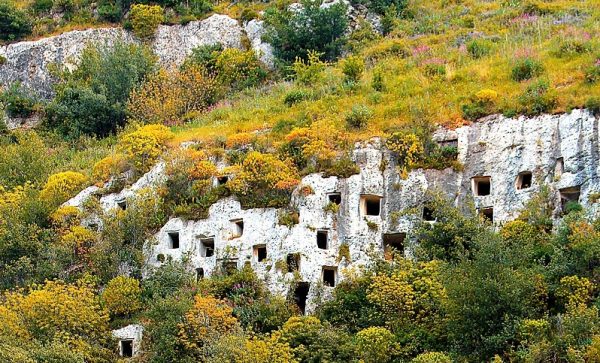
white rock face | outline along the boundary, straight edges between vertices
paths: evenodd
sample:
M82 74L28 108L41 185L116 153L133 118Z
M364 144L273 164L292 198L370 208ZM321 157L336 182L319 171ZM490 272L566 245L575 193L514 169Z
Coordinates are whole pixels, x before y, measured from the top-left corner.
M132 324L116 330L112 330L112 336L119 340L118 352L122 356L128 356L127 351L131 346L131 356L134 357L140 353L143 334L144 329L142 325L136 324Z
M178 260L185 256L189 257L193 266L205 276L209 276L226 261L239 268L249 263L273 293L286 295L292 282L305 282L310 284L306 309L311 312L320 299L329 297L332 288L324 285L324 270L333 269L336 284L347 276L348 269L369 264L374 254L383 255L385 243L407 243L415 218L421 218L421 214L394 218L394 213L422 207L428 192L441 192L453 200L459 208L472 199L480 210L491 208L496 225L515 218L526 202L545 184L555 197L555 216L560 217L561 198L577 200L594 211L598 208L590 202L590 195L600 192L599 167L600 142L598 132L600 120L585 110L575 110L568 114L512 119L496 116L453 131L439 131L434 138L444 145L456 144L459 152L458 159L464 166L464 170L413 170L405 180L399 176L394 158L378 139L356 144L353 157L361 172L346 179L315 174L304 177L292 197L291 205L299 211L299 223L291 228L278 224L278 210L272 208L243 210L234 198L223 199L211 206L207 220L190 221L174 218L166 223L147 246L147 263L151 266L158 266L169 257ZM489 195L473 196L472 177L490 177ZM138 182L145 187L164 178L163 167L158 166ZM136 192L133 187L123 192L103 197L102 204L108 210L118 199ZM299 253L299 269L296 274L287 270L282 262ZM338 212L324 211L333 193L339 193L341 201ZM349 246L350 261L339 257L341 245ZM519 175L531 172L531 182L519 184ZM326 246L318 246L318 233L326 233ZM266 247L266 257L259 262L259 248ZM235 222L240 220L243 224L243 233ZM214 255L207 251L207 247L214 249ZM380 197L379 209L375 206ZM408 257L411 250L404 250Z
M264 28L264 22L260 20L253 19L245 25L245 31L251 43L252 48L256 53L263 64L264 64L270 69L274 69L275 65L275 59L273 54L273 50L272 46L268 43L262 41L262 37L265 31Z
M99 28L80 31L73 31L34 41L29 41L0 46L0 56L6 58L6 63L0 66L0 86L6 86L18 81L44 98L50 98L52 94L51 86L53 81L48 68L49 65L55 63L72 69L76 66L78 59L86 45L94 42L112 44L119 40L127 42L139 42L131 33L120 28ZM236 20L224 15L215 14L204 20L191 22L187 25L159 26L151 46L162 65L181 64L187 55L197 46L220 43L225 47L242 48L242 42L243 30Z

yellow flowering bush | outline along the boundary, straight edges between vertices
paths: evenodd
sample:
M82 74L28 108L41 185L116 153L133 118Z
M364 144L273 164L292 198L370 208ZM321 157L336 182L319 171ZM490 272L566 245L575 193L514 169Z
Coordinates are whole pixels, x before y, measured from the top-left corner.
M55 205L58 205L66 201L77 194L86 184L88 180L86 176L80 173L71 171L67 171L51 175L40 193L40 198L45 201Z
M57 209L50 215L50 219L53 225L60 229L67 229L71 227L80 223L81 211L77 207L71 206L62 206Z
M498 93L496 91L489 89L483 89L476 93L475 95L477 99L478 100L482 102L488 103L495 102L495 101L498 97Z
M566 276L561 279L559 288L556 295L563 300L567 308L585 307L591 300L594 287L588 278L576 276Z
M121 153L115 153L115 154L107 156L96 163L93 168L92 175L93 179L101 185L106 182L108 182L111 178L116 177L120 175L126 171L129 167L126 156Z
M22 290L5 293L4 300L0 306L0 316L8 319L8 324L12 324L16 334L28 336L37 339L56 340L71 344L72 348L87 350L86 346L100 344L106 341L109 334L108 315L100 305L92 286L82 281L70 285L60 281L48 281L44 284L31 286L27 291ZM7 324L4 319L0 319L5 322L0 324ZM0 325L0 331L4 328Z
M203 180L204 179L209 179L217 174L217 168L215 164L208 160L202 160L194 165L189 172L190 178Z
M233 309L224 302L211 296L204 296L196 295L194 301L194 305L185 315L182 323L179 324L179 339L185 348L194 351L198 351L217 339L221 336L236 331L239 327L237 319L232 315Z
M356 341L359 354L363 362L368 363L379 363L390 362L396 351L395 337L389 330L383 327L370 327L359 331L356 335Z
M276 333L268 337L261 339L255 337L246 340L244 346L245 349L241 352L240 356L235 359L235 363L260 363L264 362L277 363L292 363L297 362L290 347L287 343L281 341Z
M75 255L83 259L88 255L90 249L94 244L96 237L95 233L81 226L77 225L71 227L69 231L61 237L60 242L63 246L68 248L74 251Z
M162 69L149 77L141 87L132 91L127 104L127 109L131 119L142 123L174 125L190 119L214 103L218 99L219 88L214 77L207 75L199 66L188 66L182 69L166 70Z
M294 167L280 160L276 157L270 154L264 154L257 152L252 152L247 155L242 164L239 172L229 185L233 192L244 195L261 191L291 191L299 182L298 176Z
M111 316L127 316L140 310L142 306L141 303L141 292L142 292L139 281L133 278L123 276L119 276L109 281L106 287L102 293L102 300L106 309L110 312Z
M254 134L250 133L237 133L227 137L226 143L226 147L231 149L232 148L237 148L251 144L252 142L255 138Z
M368 291L367 298L384 312L390 325L395 326L406 324L418 324L433 327L439 324L441 306L446 298L446 292L441 280L440 268L441 264L436 260L425 262L417 263L404 259L399 259L400 267L395 269L391 275L381 274L374 276Z
M401 175L406 178L409 170L415 166L424 156L424 146L418 137L414 134L398 133L394 133L389 136L386 142L386 147L398 157L398 165L401 170Z
M130 7L129 18L133 31L139 38L149 38L153 36L157 28L164 20L164 12L162 6L154 5L135 4Z
M25 188L30 185L22 186L17 186L9 190L0 185L0 209L7 209L14 208L19 205L23 198L25 194Z
M128 159L132 161L135 168L140 172L146 172L153 166L166 148L167 142L173 137L173 133L166 127L162 125L147 125L141 127L134 131L123 136L119 143L119 149L125 154Z
M227 48L220 52L216 59L216 67L218 75L217 77L220 83L229 85L234 89L242 89L257 85L267 78L267 73L253 50L247 51L235 48Z
M420 354L411 361L411 363L453 363L453 361L447 354L440 352L428 352Z

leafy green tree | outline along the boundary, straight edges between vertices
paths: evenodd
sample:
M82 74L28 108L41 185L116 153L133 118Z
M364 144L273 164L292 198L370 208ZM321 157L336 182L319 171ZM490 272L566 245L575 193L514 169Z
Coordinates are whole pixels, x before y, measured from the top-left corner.
M84 50L78 68L72 72L65 71L60 74L60 82L55 86L56 98L46 107L46 122L49 127L57 130L62 134L71 138L76 138L84 134L100 136L106 136L125 124L126 117L125 106L130 92L144 80L155 68L156 60L150 49L145 46L135 45L118 42L111 46L107 44L101 45L90 45Z
M346 13L346 6L341 2L334 5L321 7L322 0L304 0L300 9L289 9L279 10L275 8L268 9L265 13L266 32L265 37L268 42L273 45L276 56L285 63L290 63L299 58L307 60L309 51L316 51L323 54L324 59L332 60L338 57L346 40L345 35L348 25L348 21Z
M0 3L0 40L11 41L17 40L30 34L32 30L31 20L29 18L26 13L17 9L13 4L6 0L2 0Z

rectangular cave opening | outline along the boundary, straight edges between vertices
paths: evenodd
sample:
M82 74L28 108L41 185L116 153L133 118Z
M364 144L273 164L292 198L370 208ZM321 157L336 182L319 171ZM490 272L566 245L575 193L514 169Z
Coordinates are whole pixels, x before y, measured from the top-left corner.
M374 195L361 195L360 205L361 215L377 216L381 215L380 214L381 202L382 197Z
M262 244L260 245L255 245L253 248L255 257L258 262L262 262L267 259L267 250L266 245Z
M120 340L120 352L122 357L132 357L133 355L133 340Z
M403 255L404 251L404 244L406 237L406 233L400 233L389 233L383 234L382 241L383 239L384 256L386 260L392 260L394 255L398 254Z
M231 220L231 222L233 225L233 231L234 237L240 237L243 235L244 229L244 222L242 218L238 219Z
M286 261L288 272L291 272L300 271L300 254L298 253L291 253L293 254L288 254L286 258Z
M489 176L481 176L479 177L473 177L472 180L472 189L475 196L486 196L491 194L491 177Z
M306 304L308 295L310 288L310 283L306 282L298 282L295 287L293 297L294 301L303 315L305 314L306 310Z
M223 176L218 176L217 179L217 184L220 186L225 185L229 180L229 176L225 176L227 175Z
M204 278L205 275L204 270L203 268L196 268L196 277L197 281L198 281Z
M331 287L335 287L336 283L337 275L337 267L328 267L324 266L323 269L322 273L323 285Z
M120 199L116 201L117 206L122 210L125 211L127 208L127 203L126 199Z
M214 238L204 238L200 240L201 246L201 256L204 257L212 257L214 254Z
M435 221L434 210L431 206L427 205L426 204L423 208L423 211L422 216L423 220L429 222L433 222Z
M326 230L320 230L322 231L317 231L317 247L320 249L328 249L328 231Z
M564 158L562 157L560 157L556 159L554 170L554 177L558 179L561 177L564 172Z
M172 249L178 249L180 245L179 232L177 231L171 231L173 232L168 232L169 242L169 247Z
M486 207L488 208L483 208L480 210L480 214L482 218L490 223L494 223L494 214L493 207Z
M580 193L580 186L573 187L565 188L559 190L561 202L561 207L563 212L567 212L569 205L572 204L579 203Z
M342 200L341 195L340 193L336 192L328 194L328 198L329 202L338 205L340 205Z
M519 174L517 178L517 189L519 190L531 188L533 180L533 177L532 172L526 171L519 173Z

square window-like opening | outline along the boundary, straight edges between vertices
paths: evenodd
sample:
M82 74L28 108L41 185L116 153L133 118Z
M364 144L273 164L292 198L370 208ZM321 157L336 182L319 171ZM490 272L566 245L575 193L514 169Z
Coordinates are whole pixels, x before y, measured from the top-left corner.
M337 268L335 267L323 267L322 276L324 286L335 287L337 278Z
M221 185L225 185L229 180L229 177L227 176L220 176L218 177L217 178L217 184L221 186Z
M127 209L127 203L126 199L119 199L121 200L117 200L116 203L119 208L124 211Z
M492 207L487 207L489 208L483 208L480 210L480 214L482 218L490 223L494 223L494 212Z
M329 202L338 205L340 205L342 200L341 195L340 193L329 193L328 196Z
M120 340L120 352L122 357L132 357L133 355L133 340Z
M205 274L204 269L202 268L196 268L196 276L198 281L204 278Z
M580 193L580 186L573 187L565 188L559 190L560 194L561 203L561 207L563 212L567 212L569 204L579 203Z
M423 212L422 216L424 221L430 222L434 222L435 221L434 210L433 208L427 205L426 204L423 208Z
M233 233L234 237L240 237L243 235L244 229L244 224L243 219L233 219L235 220L231 220L231 221L233 225Z
M533 181L533 177L531 172L525 171L527 172L522 172L518 175L517 180L517 184L516 186L518 190L531 188Z
M384 256L386 260L392 260L394 255L397 254L403 255L404 249L404 244L406 237L406 233L387 233L383 235L383 240Z
M262 262L267 259L267 250L266 245L262 244L264 245L257 245L253 247L254 256L255 256L257 261L260 262Z
M201 244L201 256L204 257L212 257L214 254L214 238L204 238L200 240Z
M288 254L286 260L286 261L288 272L291 272L300 271L300 254L298 253L294 253L292 254Z
M317 247L320 249L328 249L328 231L324 230L320 231L317 231Z
M180 245L179 232L168 232L170 247L172 249L178 249Z
M378 216L380 215L381 201L382 198L380 196L372 195L362 195L360 202L360 208L362 216L363 215Z
M472 178L472 188L474 196L486 196L491 194L491 177L487 176L483 176L481 177L476 177Z

